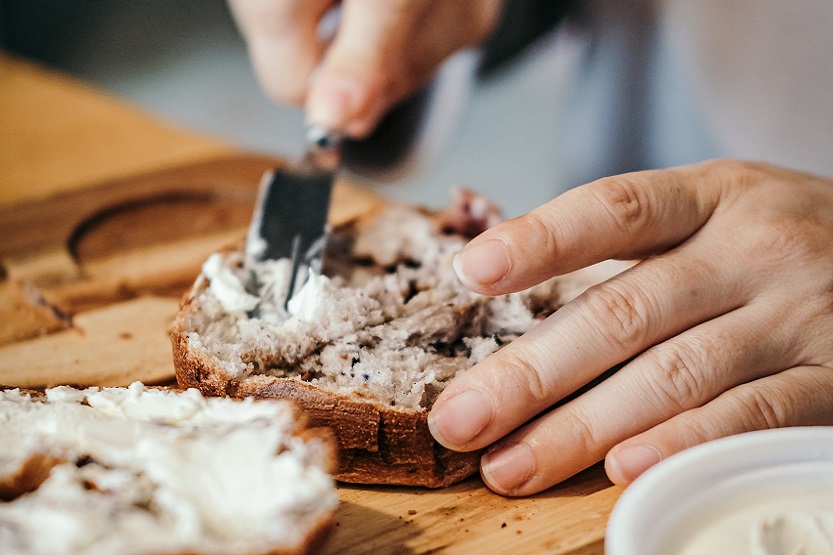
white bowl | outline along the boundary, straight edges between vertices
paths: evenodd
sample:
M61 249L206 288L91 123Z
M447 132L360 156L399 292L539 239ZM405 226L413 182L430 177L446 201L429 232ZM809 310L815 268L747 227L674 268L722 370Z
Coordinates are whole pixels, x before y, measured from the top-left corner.
M605 555L671 555L682 537L697 529L729 521L734 511L746 510L745 505L774 505L786 510L803 507L809 497L815 497L816 509L820 498L823 510L833 510L833 427L806 427L769 430L742 434L709 442L686 450L663 461L647 471L626 489L615 506L608 523L605 544ZM733 552L720 550L713 553Z

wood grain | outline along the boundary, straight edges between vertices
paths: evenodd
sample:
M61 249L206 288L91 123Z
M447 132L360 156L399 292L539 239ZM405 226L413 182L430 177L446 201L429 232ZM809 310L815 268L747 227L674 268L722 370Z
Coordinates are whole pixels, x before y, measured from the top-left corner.
M44 328L0 346L0 384L39 388L62 383L81 385L125 385L135 380L161 384L173 378L173 368L167 331L183 292L190 286L204 258L220 247L243 239L260 174L277 163L273 158L242 156L191 165L132 178L0 211L0 235L8 238L0 249L6 268L5 283L36 290L42 304L32 304L32 310L44 311L44 304L72 322L69 327ZM609 484L600 468L593 468L541 495L523 499L506 499L488 491L479 479L471 479L447 489L341 486L336 531L323 550L325 554L511 553L601 553L605 522L620 491ZM337 184L331 220L341 223L378 207L383 200L345 183ZM6 309L0 302L0 321L13 319L19 305ZM52 230L36 229L52 216Z
M337 529L323 553L329 555L347 553L354 555L379 555L443 553L456 555L500 553L527 554L565 554L602 553L605 522L620 491L607 482L600 467L594 467L543 494L521 499L507 499L493 493L485 487L479 478L472 478L449 488L438 490L410 488L340 486L341 505L337 511Z
M82 385L126 385L135 380L158 382L174 379L167 329L182 295L192 283L208 255L227 245L242 242L252 213L257 186L263 173L281 163L276 159L259 156L236 156L165 170L0 209L0 259L5 267L0 280L0 335L0 384L24 387L42 387L63 383ZM347 183L337 183L333 196L332 223L342 223L379 205L382 200Z
M180 295L197 274L202 259L213 250L243 237L261 172L278 162L271 157L244 155L220 141L174 127L87 86L0 53L0 229L0 383L43 386L58 383L101 385L126 384L133 380L163 381L174 374L166 331ZM341 485L336 530L322 550L325 555L396 554L602 554L605 522L620 491L609 483L597 466L542 494L523 499L507 499L491 493L477 477L443 490ZM362 190L340 182L334 194L332 219L341 221L374 208L381 200Z
M42 198L56 193L94 187L105 182L155 169L176 166L240 152L232 145L219 139L193 133L152 117L124 101L67 76L58 74L34 64L0 52L0 190L0 203L13 203Z

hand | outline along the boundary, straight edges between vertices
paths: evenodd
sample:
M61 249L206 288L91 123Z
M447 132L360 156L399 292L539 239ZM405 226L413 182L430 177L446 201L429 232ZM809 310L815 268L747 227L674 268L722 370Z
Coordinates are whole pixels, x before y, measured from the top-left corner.
M685 448L723 436L773 427L833 424L833 181L760 164L716 161L666 170L640 172L603 179L568 192L528 214L485 231L456 256L455 265L463 282L476 292L493 295L520 290L546 279L610 258L644 260L609 280L591 288L529 332L454 380L437 400L428 420L434 437L447 448L466 451L493 445L482 458L482 476L489 487L505 495L528 495L542 490L605 458L606 473L615 484L626 485L653 464ZM615 365L625 362L617 373L562 405L554 405Z
M330 44L318 34L319 23L328 11L340 2L336 0L229 0L232 11L247 42L256 72L265 90L274 100L305 106L309 121L327 129L340 130L355 138L366 136L390 107L426 82L443 60L459 49L483 41L496 24L500 9L500 0L343 0L337 31Z

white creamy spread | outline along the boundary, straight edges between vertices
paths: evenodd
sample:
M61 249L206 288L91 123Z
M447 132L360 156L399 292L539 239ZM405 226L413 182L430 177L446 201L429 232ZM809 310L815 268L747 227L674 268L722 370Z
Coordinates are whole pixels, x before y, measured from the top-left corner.
M417 209L395 206L380 211L371 218L362 218L333 233L326 264L327 276L314 270L296 281L291 300L285 304L291 267L289 260L258 260L238 251L212 256L203 271L211 287L200 277L193 290L195 297L190 309L182 312L181 329L187 333L188 349L212 361L221 377L242 380L254 375L303 380L328 391L353 396L358 390L365 399L403 408L425 408L454 377L537 325L561 305L561 284L556 278L522 291L492 298L468 291L453 272L453 257L464 245L467 238L443 227L441 221ZM571 278L571 289L577 290L581 280L577 274ZM239 311L255 304L254 294L261 300L252 311Z
M287 302L287 308L290 315L299 322L320 322L326 320L328 313L328 307L333 305L338 301L340 290L334 286L329 278L323 275L311 273L301 289ZM290 326L296 325L289 320L286 324Z
M239 320L246 320L246 314L259 306L258 314L261 319L282 329L296 329L301 322L325 322L328 315L328 307L338 301L340 293L338 289L327 276L312 272L307 275L301 275L299 281L304 284L295 293L284 308L285 299L288 292L292 266L290 259L269 260L259 261L255 267L258 286L258 297L247 292L241 274L235 271L229 263L221 254L215 253L210 256L203 265L202 272L209 281L209 288L226 313L238 316Z
M735 555L833 555L833 488L822 488L788 491L754 495L734 500L703 517L695 520L673 542L667 553L681 555L708 555L725 553Z
M209 280L209 288L218 300L225 311L231 314L244 313L252 310L259 304L259 298L246 292L244 285L220 253L214 253L203 263L202 272Z
M47 390L48 404L31 401L16 390L0 392L0 436L3 442L0 468L6 472L22 466L35 452L46 452L64 458L37 490L0 505L0 554L122 554L195 552L206 553L248 552L295 544L305 532L303 522L330 512L338 502L332 479L321 467L321 447L314 442L305 443L289 434L295 425L293 408L282 402L235 401L223 398L204 398L194 389L181 394L147 389L138 383L126 388L76 390L64 387Z
M803 555L828 555L833 554L833 510L814 513L795 510L787 512L771 514L760 522L753 530L752 540L754 552L761 555L783 555L799 553Z

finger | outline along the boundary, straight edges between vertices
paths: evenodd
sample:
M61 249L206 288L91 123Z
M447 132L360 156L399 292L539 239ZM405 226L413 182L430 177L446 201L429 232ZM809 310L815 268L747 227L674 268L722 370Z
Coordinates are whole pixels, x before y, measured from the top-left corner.
M606 259L629 259L665 250L687 239L708 220L720 199L723 177L715 163L704 163L667 170L646 171L605 178L567 192L550 202L524 215L494 227L473 240L455 257L454 264L461 281L472 290L483 294L496 295L524 289L555 275L566 273Z
M230 0L230 5L238 25L247 42L250 56L261 86L270 97L280 102L302 105L306 98L311 74L321 61L324 47L317 34L318 24L328 9L333 4L333 0Z
M833 367L797 367L735 388L702 407L687 411L615 446L606 456L605 465L608 476L614 483L624 486L630 483L646 470L658 462L689 447L715 439L745 432L781 427L798 426L833 425L833 411L830 404L830 393L833 389Z
M329 129L342 129L355 138L367 134L390 104L396 68L387 62L402 52L401 42L408 39L408 28L420 14L418 10L424 2L407 2L399 0L382 5L372 0L351 0L343 4L340 24L336 35L312 84L306 107L307 115L311 122Z
M436 440L453 450L474 450L488 445L621 362L668 338L704 321L728 312L748 301L755 290L740 286L745 270L737 265L728 266L732 271L715 272L708 252L709 236L699 236L696 240L665 255L649 259L590 289L558 310L545 321L454 380L436 400L429 417L429 424Z
M784 349L789 327L780 317L782 308L760 303L742 308L694 328L646 351L599 385L532 422L504 439L484 456L482 473L487 484L496 491L510 495L525 495L545 489L602 459L614 445L687 411L708 403L727 390L771 374L787 366L789 349ZM767 331L771 340L766 342L758 340Z
M427 83L441 63L455 51L484 38L496 22L501 4L495 0L468 0L457 2L430 0L349 0L343 3L342 20L334 42L328 50L321 68L316 74L306 107L310 121L327 128L345 130L352 138L366 137L390 108Z

